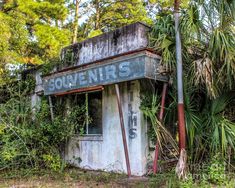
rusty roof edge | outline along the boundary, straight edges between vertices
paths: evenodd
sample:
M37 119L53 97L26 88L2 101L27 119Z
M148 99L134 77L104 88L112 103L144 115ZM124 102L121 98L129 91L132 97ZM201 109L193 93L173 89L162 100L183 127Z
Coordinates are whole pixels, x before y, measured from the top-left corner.
M65 68L61 70L54 72L43 75L41 76L43 77L47 77L52 75L55 74L66 72L70 70L73 70L78 68L90 66L90 65L105 62L103 61L113 60L120 57L124 56L133 55L137 53L146 52L148 52L156 56L160 59L162 58L152 49L150 48L142 48L140 49L124 53L109 57L98 60L84 64L78 65L73 66Z

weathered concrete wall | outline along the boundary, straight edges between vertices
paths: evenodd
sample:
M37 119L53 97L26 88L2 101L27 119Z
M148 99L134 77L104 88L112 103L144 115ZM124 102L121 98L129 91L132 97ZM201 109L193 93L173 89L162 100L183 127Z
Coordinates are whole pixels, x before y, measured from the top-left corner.
M67 161L76 166L88 169L96 169L119 172L126 172L126 166L122 140L122 136L121 131L114 85L106 86L103 92L103 102L102 100L103 108L103 132L102 136L85 136L83 137L75 136L69 141L65 157ZM147 123L144 119L142 114L139 108L140 104L140 86L139 81L132 81L130 82L125 82L120 84L121 98L123 106L124 117L124 121L127 137L128 147L129 151L130 163L132 174L140 176L146 173L148 149L147 128ZM81 161L78 160L79 157Z
M148 35L149 27L141 23L138 22L133 24L128 25L115 30L86 40L63 49L61 54L61 58L64 63L64 66L70 64L70 66L85 64L114 56L145 48L148 46ZM63 66L60 68L63 69Z
M113 85L107 85L115 83L124 82L119 84L121 89L121 98L123 106L125 128L127 134L127 138L132 175L136 175L141 176L147 172L147 167L149 151L149 147L147 133L147 123L142 114L139 108L141 100L140 97L140 88L141 90L140 80L131 81L129 80L148 78L155 80L167 81L163 68L159 62L159 56L150 52L152 50L145 50L148 45L148 29L150 28L140 23L136 23L123 27L112 32L106 33L65 48L62 52L62 62L60 67L55 67L51 74L43 78L44 80L74 72L100 66L106 64L122 61L127 61L127 57L130 58L144 54L144 66L138 68L135 72L136 74L140 70L144 71L143 76L130 79L117 79L111 82L100 82L96 85L104 85L102 106L103 122L103 132L101 136L82 136L84 137L75 136L68 141L65 155L65 159L75 166L88 169L96 169L119 172L126 172L126 166L118 109L115 91ZM40 100L39 96L45 88L45 83L42 88L42 82L39 74L35 74L37 84L34 95L32 95L32 106L34 107ZM82 87L68 88L68 91L77 89ZM139 63L143 60L139 60L132 63ZM102 71L98 77L103 77ZM114 70L112 75L117 75Z
M33 69L31 70L29 69L26 74L31 74L35 80L35 88L33 94L32 92L30 96L31 98L31 106L34 113L37 107L38 108L39 108L41 101L41 95L43 95L43 93L44 89L43 89L41 73L40 69Z

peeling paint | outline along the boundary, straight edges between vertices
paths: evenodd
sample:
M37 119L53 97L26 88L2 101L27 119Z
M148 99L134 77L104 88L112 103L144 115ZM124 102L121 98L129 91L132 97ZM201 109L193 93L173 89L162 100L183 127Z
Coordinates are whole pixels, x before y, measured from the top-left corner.
M131 24L115 30L86 40L76 44L67 47L62 50L61 56L64 66L69 63L66 61L70 61L69 65L72 66L78 65L85 64L117 55L133 51L139 49L147 48L148 44L148 35L149 27L141 23L137 22L138 23ZM65 57L69 56L69 60ZM72 55L68 55L68 53L71 54Z
M105 86L103 93L103 131L102 140L95 140L89 141L79 140L78 136L71 140L70 141L67 146L67 153L65 157L66 161L72 161L71 163L76 166L83 168L89 169L111 171L126 173L125 157L123 149L122 141L120 124L119 120L117 103L113 85ZM139 94L140 90L139 81L134 81L130 82L125 82L120 84L121 99L123 100L124 123L127 135L127 139L130 159L130 163L132 174L140 176L146 174L146 157L141 150L145 147L147 143L143 142L147 140L147 136L145 132L141 132L143 126L147 126L146 124L141 126L141 123L146 123L142 119L143 117L140 112L139 108L140 102ZM130 138L128 134L129 127L128 124L128 116L129 118L128 109L128 102L130 98L127 84L131 84L131 89L133 96L133 101L131 101L133 114L132 115L132 126L137 130L135 139ZM72 160L74 155L82 159L81 163ZM73 147L75 143L79 143L79 148Z

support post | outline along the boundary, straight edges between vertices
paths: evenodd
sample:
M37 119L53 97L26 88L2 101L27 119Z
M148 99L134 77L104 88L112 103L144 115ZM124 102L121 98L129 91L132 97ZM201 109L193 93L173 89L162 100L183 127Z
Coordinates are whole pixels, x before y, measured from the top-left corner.
M159 116L159 120L162 121L163 119L164 112L165 108L165 102L166 98L167 90L168 83L164 82L163 88L162 92L161 105Z
M184 111L183 92L183 75L182 56L182 51L180 34L179 25L180 17L179 8L180 4L180 0L175 0L175 5L174 10L175 10L174 14L175 20L175 27L176 47L176 53L177 73L177 83L178 103L178 114L179 140L179 150L185 149L186 142L185 125Z
M162 121L163 119L164 112L165 106L165 101L167 90L167 85L169 84L165 83L164 82L162 93L161 103L159 116L159 120ZM159 146L157 142L156 141L155 152L155 153L153 165L153 173L156 174L158 169L157 162L158 162L159 150Z
M47 97L49 98L49 104L50 110L51 118L52 122L54 119L53 106L51 96Z
M119 113L120 122L122 134L123 144L125 156L127 171L129 179L131 176L131 171L129 157L127 143L126 139L126 135L125 131L123 115L122 106L121 102L120 97L119 85L117 84L115 84L115 88L117 100Z
M182 54L182 49L181 44L180 29L179 25L180 19L180 0L175 0L174 10L175 26L176 49L176 53L177 73L177 84L178 104L178 118L179 138L179 151L180 155L176 168L176 175L177 173L179 179L186 179L186 174L187 166L186 168L187 162L187 155L185 147L186 147L186 141L185 120L184 104L183 91L183 75Z

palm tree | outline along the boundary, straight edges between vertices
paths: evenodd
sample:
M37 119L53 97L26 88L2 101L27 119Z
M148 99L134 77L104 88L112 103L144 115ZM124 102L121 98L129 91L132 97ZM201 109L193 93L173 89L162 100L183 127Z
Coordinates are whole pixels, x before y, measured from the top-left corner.
M206 94L212 98L220 95L221 91L234 89L235 81L235 34L235 5L234 1L224 1L214 0L210 1L200 0L192 0L187 8L181 9L181 16L179 24L181 34L182 50L182 57L186 74L190 79L191 83L196 86L205 89ZM174 24L174 18L168 9L166 12L163 11L158 14L158 19L154 25L151 36L152 45L158 52L162 54L163 62L166 66L167 70L174 73L176 66L176 48Z
M206 143L202 144L202 140L207 142L216 141L217 145L209 148L211 154L218 151L219 147L221 152L226 152L227 146L231 147L235 144L230 140L234 139L233 134L228 132L234 129L234 121L225 114L233 113L229 111L231 104L221 99L219 107L216 105L214 110L219 112L224 118L218 118L212 127L212 121L208 122L216 113L211 113L209 108L227 92L235 88L235 12L235 2L227 0L226 1L218 0L207 1L205 0L191 0L187 7L180 10L179 27L181 35L181 40L179 40L177 24L174 27L174 16L168 12L173 9L164 10L158 14L158 19L154 25L150 36L151 44L162 56L162 62L175 79L176 70L180 70L177 79L182 85L181 72L181 62L178 64L180 49L177 44L181 41L182 51L181 50L184 70L185 89L177 88L178 92L184 90L185 96L183 101L183 92L180 93L181 98L177 97L182 105L185 101L185 119L188 145L190 153L195 153L195 151L202 153L208 146ZM177 10L179 6L179 1L175 1L176 5L175 9ZM172 111L171 107L176 107L176 104L171 104L168 109ZM218 128L220 136L216 136L216 132L213 132ZM227 108L219 108L223 103ZM205 136L203 129L209 130ZM199 142L198 146L195 148L194 142ZM173 86L172 95L177 93L175 91ZM176 118L171 117L171 121ZM225 141L225 138L231 141ZM178 100L173 100L174 103Z

